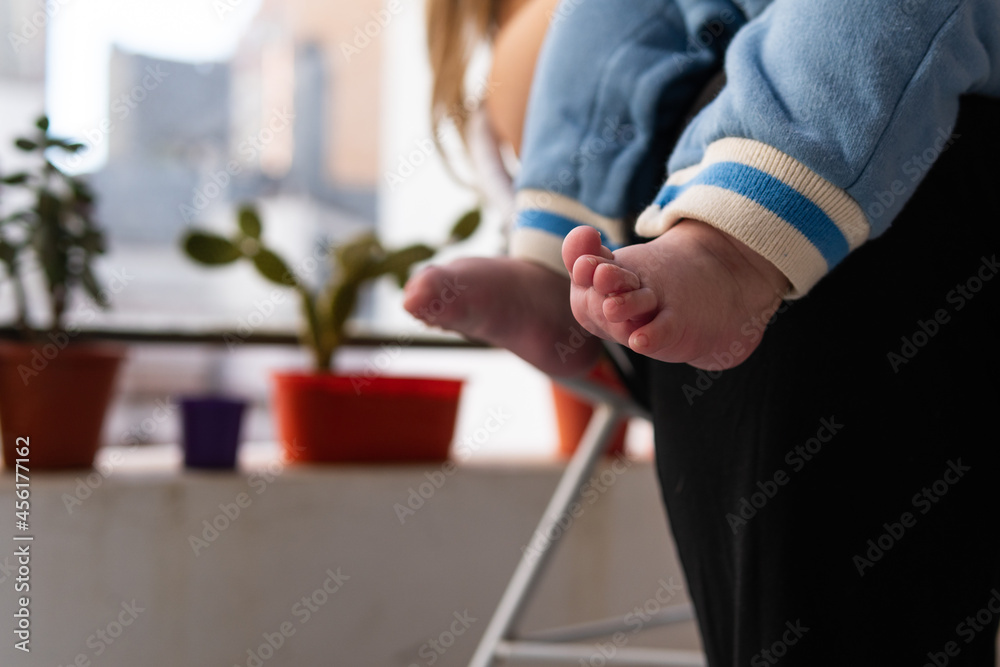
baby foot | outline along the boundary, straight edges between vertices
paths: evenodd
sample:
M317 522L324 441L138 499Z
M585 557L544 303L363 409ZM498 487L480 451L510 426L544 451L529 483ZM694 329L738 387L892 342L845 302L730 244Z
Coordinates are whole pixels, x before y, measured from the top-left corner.
M761 322L766 323L777 309L788 288L787 279L775 266L740 242L709 225L695 220L683 220L659 237L648 242L622 248L614 253L601 245L599 235L591 227L578 227L569 234L563 244L563 259L572 276L571 303L573 315L592 334L624 344L636 352L666 362L682 363L709 370L731 368L742 362L759 345Z
M462 258L444 266L431 266L413 276L406 285L403 306L414 316L430 325L458 332L467 337L508 349L546 373L555 376L577 375L591 369L601 351L601 342L581 329L571 313L569 300L570 278L533 262L503 257L488 258Z

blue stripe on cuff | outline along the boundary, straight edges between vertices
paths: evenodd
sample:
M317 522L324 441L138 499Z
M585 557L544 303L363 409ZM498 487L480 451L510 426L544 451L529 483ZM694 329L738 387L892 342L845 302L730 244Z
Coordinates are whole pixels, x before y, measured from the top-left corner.
M709 165L690 181L680 186L663 186L654 203L662 207L677 199L687 188L697 185L716 186L744 196L773 212L804 235L819 250L830 270L849 254L849 245L844 235L830 218L812 201L780 180L758 169L737 162L720 162Z
M528 228L540 230L564 239L575 227L584 224L551 212L538 209L526 209L518 212L517 220L515 224L515 228ZM598 229L603 245L614 251L621 247L612 242L605 233Z

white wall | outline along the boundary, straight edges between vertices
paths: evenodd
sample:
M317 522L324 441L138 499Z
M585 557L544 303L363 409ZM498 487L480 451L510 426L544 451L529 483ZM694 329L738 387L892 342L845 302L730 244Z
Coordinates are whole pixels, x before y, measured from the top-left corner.
M436 468L279 468L270 456L245 457L243 474L180 474L176 449L157 448L130 454L112 465L110 475L69 513L64 494L74 495L80 474L31 474L31 655L15 651L10 629L3 631L0 664L7 666L88 664L105 666L248 665L248 652L263 643L262 633L295 629L264 666L400 667L466 664L562 469L555 465L469 465L446 477ZM605 469L607 487L576 521L525 623L531 629L623 613L654 600L661 580L683 583L668 537L651 464L637 462L618 473ZM0 591L0 615L9 629L16 602L12 565L13 510L0 513ZM202 533L205 519L224 525L219 505L237 502L240 493L247 494L239 516L196 556L189 539ZM394 507L428 479L427 474L446 481L402 524ZM350 577L307 617L300 600L321 590L330 570ZM679 647L696 647L692 623L679 629L650 632L653 643L669 640ZM441 655L427 643L434 638L451 645L451 623L466 613L476 621ZM14 478L9 473L0 478L0 506L13 509ZM125 606L141 607L133 620ZM107 643L97 631L116 633ZM270 459L274 477L263 477Z

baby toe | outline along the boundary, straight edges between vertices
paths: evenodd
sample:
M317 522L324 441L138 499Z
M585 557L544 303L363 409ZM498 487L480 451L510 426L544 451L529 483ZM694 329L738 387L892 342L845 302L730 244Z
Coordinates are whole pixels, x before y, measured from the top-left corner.
M656 312L657 302L654 292L647 287L615 294L606 298L603 303L603 312L608 321L618 323L629 321L641 325L652 319Z
M639 289L641 285L639 278L631 271L611 262L606 262L595 267L593 278L593 286L596 291L606 295L618 294Z

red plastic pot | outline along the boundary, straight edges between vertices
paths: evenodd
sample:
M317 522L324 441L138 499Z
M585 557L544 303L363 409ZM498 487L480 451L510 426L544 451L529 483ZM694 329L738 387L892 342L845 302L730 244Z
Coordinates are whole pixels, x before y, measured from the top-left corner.
M437 462L447 459L454 431L462 384L461 380L388 377L356 377L327 374L279 373L274 375L274 412L277 429L287 460L314 463L338 463Z
M92 466L98 448L105 415L111 396L118 369L125 353L124 348L104 345L74 344L60 348L54 343L39 346L15 343L2 343L0 347L0 429L2 433L4 462L9 468L14 466L17 438L30 438L30 469L86 468Z

